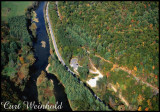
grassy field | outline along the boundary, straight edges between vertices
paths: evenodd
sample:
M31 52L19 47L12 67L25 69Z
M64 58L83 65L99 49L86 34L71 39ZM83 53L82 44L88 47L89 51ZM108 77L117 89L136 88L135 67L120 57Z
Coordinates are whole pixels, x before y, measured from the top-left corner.
M25 14L25 9L27 9L27 7L31 5L33 2L34 1L2 1L1 4L1 8L2 6L1 11L1 20L4 21L8 21L8 17L9 18L17 16L20 16Z

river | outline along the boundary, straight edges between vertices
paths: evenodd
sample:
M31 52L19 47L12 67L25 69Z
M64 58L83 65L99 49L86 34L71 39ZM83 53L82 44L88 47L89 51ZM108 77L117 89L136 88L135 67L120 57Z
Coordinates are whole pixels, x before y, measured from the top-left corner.
M40 3L38 7L35 12L37 13L37 17L39 21L40 22L36 23L37 27L36 34L37 35L36 38L37 38L36 41L33 41L34 57L35 55L36 60L34 64L30 67L30 79L29 79L23 92L25 97L28 101L35 101L37 105L38 103L38 93L36 83L37 79L40 74L42 70L46 72L46 75L48 79L52 79L53 81L54 87L54 91L56 99L59 103L59 105L61 101L62 103L63 108L60 110L66 110L70 111L72 110L70 107L65 90L63 86L56 77L52 74L47 73L45 69L47 67L48 63L48 58L50 55L49 37L48 36L45 25L44 16L43 10L45 5L45 2L40 2ZM46 45L45 48L43 47L41 41L45 41Z

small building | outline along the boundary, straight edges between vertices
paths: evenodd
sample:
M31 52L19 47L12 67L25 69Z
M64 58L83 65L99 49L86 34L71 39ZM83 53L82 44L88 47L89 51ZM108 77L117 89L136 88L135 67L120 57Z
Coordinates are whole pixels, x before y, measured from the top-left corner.
M75 70L78 70L78 65L79 67L78 63L78 59L76 58L72 58L70 62L70 66Z

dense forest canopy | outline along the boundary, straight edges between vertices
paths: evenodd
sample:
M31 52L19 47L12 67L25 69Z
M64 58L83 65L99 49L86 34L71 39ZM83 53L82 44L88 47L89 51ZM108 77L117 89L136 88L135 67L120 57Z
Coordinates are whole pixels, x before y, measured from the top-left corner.
M159 25L158 6L158 2L117 2L89 2L59 2L58 5L62 20L63 27L66 32L65 38L69 38L70 35L72 37L79 42L77 44L78 46L80 41L81 46L89 46L88 50L92 50L96 53L107 59L132 69L136 66L141 74L143 68L146 73L153 73L158 75L158 68L159 68L158 64L159 60L158 56L159 46L158 41L159 43ZM75 43L71 39L67 40L72 42L70 43ZM86 33L87 35L82 36L82 33ZM69 28L72 28L72 31L69 31ZM114 59L118 57L118 60ZM75 34L74 32L75 29Z
M23 82L24 80L25 82L28 80L29 76L28 77L29 70L29 66L33 64L35 60L34 57L33 53L31 50L32 44L31 37L28 32L26 24L26 20L25 16L18 16L9 19L9 23L7 25L5 22L1 25L2 29L2 34L1 43L2 41L1 48L1 59L2 75L5 75L10 77L10 79L14 81L16 85L20 85L21 89L23 90L25 86ZM2 26L3 25L5 26ZM6 32L7 31L9 32ZM7 33L4 33L5 32Z
M23 100L25 100L21 97L24 95L23 91L30 76L29 73L30 72L29 68L35 61L34 55L32 49L33 44L32 41L32 37L29 33L27 26L28 19L26 15L28 12L28 7L33 8L33 2L7 2L3 1L2 4L2 8L1 13L2 11L1 22L1 73L2 77L1 82L2 91L1 98L2 98L1 102L5 102L8 101L12 104L17 105L18 102L21 106L23 105L23 108L19 109L21 110L26 110L26 106L24 105L23 104ZM4 107L1 109L5 110ZM8 11L8 12L5 11L9 10Z
M159 92L159 86L158 80L159 74L159 19L158 10L159 2L143 1L84 1L86 2L78 1L62 1L57 3L55 2L50 2L49 8L49 12L53 30L59 50L66 64L69 65L71 58L77 57L81 66L83 66L84 70L79 67L77 72L81 73L79 77L85 81L93 74L86 73L90 68L89 58L92 60L96 68L100 70L107 78L106 80L104 79L98 83L97 87L93 89L106 103L110 103L115 110L120 110L124 105L120 104L124 101L120 101L118 93L125 96L126 101L129 101L130 107L124 109L135 110L158 110L158 103L159 93L157 95L157 88ZM113 87L119 88L115 94L109 87L105 92L101 89L109 85L110 83ZM154 102L158 102L156 106Z
M51 73L56 76L65 89L70 106L74 110L86 110L91 111L96 110L107 111L112 110L149 111L159 111L159 29L159 2L155 1L63 1L55 2L49 1L49 17L57 45L59 51L66 65L63 66L56 55L48 27L46 22L46 29L49 37L50 49L49 64L47 68L49 73ZM13 104L17 104L17 102L25 107L20 110L26 110L25 105L22 104L25 98L22 94L30 77L29 73L32 71L28 68L32 66L35 61L33 49L33 41L36 41L37 31L36 23L39 22L36 12L34 11L39 2L6 2L2 1L1 34L1 75L2 73L1 85L2 93L1 91L2 102L9 101ZM44 104L49 101L50 105L55 103L57 100L54 94L54 85L53 81L47 79L45 71L41 71L41 75L38 78L36 83L39 103ZM72 75L66 68L69 67L72 71L73 69L70 65L70 61L74 58L78 59L78 69L74 71L79 80ZM88 83L88 80L93 79L101 74L103 76L97 80L95 88ZM100 99L96 99L93 92L97 95Z

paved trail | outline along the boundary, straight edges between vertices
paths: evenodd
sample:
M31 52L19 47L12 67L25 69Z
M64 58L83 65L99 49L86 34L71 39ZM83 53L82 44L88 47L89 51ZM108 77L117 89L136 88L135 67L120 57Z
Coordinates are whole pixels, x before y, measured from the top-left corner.
M75 73L68 68L62 58L58 50L54 35L53 36L53 32L50 21L49 20L48 8L49 2L47 4L46 10L46 14L47 22L49 27L49 31L51 35L51 37L54 47L56 54L59 60L59 62L60 60L64 67L65 66L66 66L68 70L68 72L70 72L74 77L78 79L79 83L83 83L83 85L88 88L86 85L87 84L84 84L80 79L75 76ZM103 102L102 101L99 97L90 90L92 94L98 101L102 103L106 106L107 105ZM58 6L58 2L56 2L57 7Z
M65 64L58 50L57 46L54 35L53 36L53 32L50 21L49 20L48 8L49 2L47 4L46 12L46 16L49 27L49 32L50 30L51 37L55 50L57 56L59 60L60 60L63 65L65 65Z

